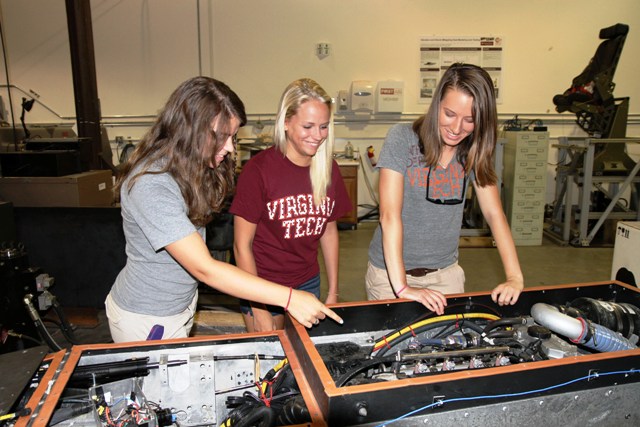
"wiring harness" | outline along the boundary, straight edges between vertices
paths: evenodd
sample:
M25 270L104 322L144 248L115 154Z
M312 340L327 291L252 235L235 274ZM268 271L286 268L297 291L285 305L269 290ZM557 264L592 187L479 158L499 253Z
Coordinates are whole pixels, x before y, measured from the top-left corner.
M227 418L220 427L239 427L258 426L262 427L301 424L311 420L309 413L301 395L287 358L285 358L266 373L264 377L255 382L257 393L245 391L242 396L229 396L226 401L226 406L231 409Z

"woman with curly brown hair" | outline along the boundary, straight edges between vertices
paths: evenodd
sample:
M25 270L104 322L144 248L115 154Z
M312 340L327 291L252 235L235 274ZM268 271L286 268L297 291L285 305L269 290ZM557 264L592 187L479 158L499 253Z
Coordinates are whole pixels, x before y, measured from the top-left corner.
M118 276L105 302L113 342L145 340L156 324L163 329L163 338L179 338L188 336L195 312L198 281L231 295L282 307L307 327L328 316L340 321L339 317L310 294L289 289L247 273L234 266L213 259L205 243L205 226L219 209L234 187L234 162L229 154L235 151L235 137L238 130L246 121L244 105L237 95L224 83L208 77L195 77L181 84L172 94L150 130L144 137L123 169L115 188L119 191L128 262Z

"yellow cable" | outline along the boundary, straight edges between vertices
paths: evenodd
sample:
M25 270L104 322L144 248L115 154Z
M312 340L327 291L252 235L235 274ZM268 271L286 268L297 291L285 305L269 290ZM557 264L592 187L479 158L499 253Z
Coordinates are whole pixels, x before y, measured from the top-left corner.
M497 320L501 317L487 313L469 313L465 314L460 314L440 316L423 320L415 323L398 331L387 337L384 337L375 343L373 350L375 351L394 340L407 333L426 325L449 320L460 320L477 318L481 318L489 320Z
M288 362L288 360L289 359L285 358L274 367L274 371L276 371L276 372L283 368Z
M17 415L16 413L10 413L8 414L7 414L0 416L0 421L3 421L12 419L18 416Z
M284 358L277 364L272 368L274 372L275 373L276 373L280 370L288 363L288 359ZM268 381L262 381L260 389L263 395L266 391L268 385Z

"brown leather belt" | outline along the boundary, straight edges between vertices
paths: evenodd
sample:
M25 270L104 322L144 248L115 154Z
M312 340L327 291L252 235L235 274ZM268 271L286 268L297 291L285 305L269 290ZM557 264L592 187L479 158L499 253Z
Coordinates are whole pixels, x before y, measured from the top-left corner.
M407 269L406 274L411 276L414 277L421 277L425 276L430 273L438 271L440 269L424 268L413 268L415 269L408 270Z

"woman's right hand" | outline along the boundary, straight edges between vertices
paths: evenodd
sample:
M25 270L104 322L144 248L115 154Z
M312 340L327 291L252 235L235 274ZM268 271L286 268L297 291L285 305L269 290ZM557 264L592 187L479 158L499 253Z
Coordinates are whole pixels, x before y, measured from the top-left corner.
M312 294L305 291L293 290L291 296L287 310L296 320L309 329L314 325L318 324L320 320L324 319L328 316L340 324L343 324L343 320L332 310L327 307Z
M430 310L440 315L444 314L444 308L447 304L446 297L441 292L424 288L417 288L407 287L401 293L401 298L409 299L421 303Z
M259 308L252 305L253 321L254 332L263 332L272 331L278 329L275 324L273 315L265 308Z

